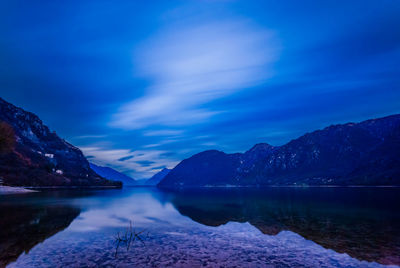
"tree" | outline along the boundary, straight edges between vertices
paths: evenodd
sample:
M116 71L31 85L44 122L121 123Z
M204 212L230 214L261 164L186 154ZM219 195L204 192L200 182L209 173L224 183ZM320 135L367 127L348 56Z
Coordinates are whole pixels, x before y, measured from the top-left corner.
M0 153L7 153L13 150L15 145L16 138L15 137L15 133L12 127L8 123L4 122L0 122Z

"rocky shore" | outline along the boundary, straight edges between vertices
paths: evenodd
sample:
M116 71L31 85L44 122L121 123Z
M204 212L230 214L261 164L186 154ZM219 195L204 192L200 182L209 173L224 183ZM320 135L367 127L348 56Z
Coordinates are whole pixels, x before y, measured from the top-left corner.
M0 187L0 195L13 194L20 194L27 193L36 192L38 191L28 189L21 187L2 186L0 186Z

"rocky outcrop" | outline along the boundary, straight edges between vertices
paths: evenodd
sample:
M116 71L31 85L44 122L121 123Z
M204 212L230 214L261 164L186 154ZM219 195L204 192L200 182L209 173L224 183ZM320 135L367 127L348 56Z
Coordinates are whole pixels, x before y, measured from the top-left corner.
M0 98L0 121L9 127L4 128L8 132L2 131L0 135L9 135L8 128L12 129L15 142L12 147L4 150L0 148L0 176L5 185L20 186L121 186L121 182L112 182L101 177L91 169L87 160L79 149L58 136L55 132L51 131L35 114L28 112L9 103Z

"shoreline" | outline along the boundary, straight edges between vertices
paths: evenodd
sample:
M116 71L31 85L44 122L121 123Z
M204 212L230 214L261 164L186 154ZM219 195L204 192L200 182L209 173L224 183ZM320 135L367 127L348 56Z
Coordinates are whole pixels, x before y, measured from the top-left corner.
M82 189L121 189L121 187L115 186L10 186L0 185L0 196L2 195L15 194L20 194L31 193L40 192L39 189L48 190L55 189L53 190L61 189L65 190L72 189L77 190Z
M39 191L32 190L24 187L5 186L0 186L0 195L18 194L23 194L37 192Z
M39 192L40 189L46 190L57 189L67 190L72 189L76 190L93 189L93 190L100 189L111 189L134 188L152 188L168 190L200 190L223 189L255 189L278 188L400 188L400 186L392 185L378 185L374 186L368 185L311 185L307 186L303 185L281 185L259 186L235 186L231 185L227 186L206 186L184 187L161 187L149 185L135 185L122 187L112 186L0 186L0 195L19 194L23 194L30 193Z
M400 188L400 186L394 185L268 185L264 186L199 186L177 187L163 187L155 186L156 188L165 189L200 189L241 189L239 188L248 189L254 189L277 188Z
M123 187L115 186L21 186L21 187L29 189L120 189Z

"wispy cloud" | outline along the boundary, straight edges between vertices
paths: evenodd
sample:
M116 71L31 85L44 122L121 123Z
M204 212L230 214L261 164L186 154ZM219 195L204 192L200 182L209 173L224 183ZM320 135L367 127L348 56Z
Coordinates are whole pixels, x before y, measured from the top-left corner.
M155 163L154 161L146 160L139 160L141 161L136 161L136 163L144 167L148 167Z
M130 156L122 157L117 160L120 161L122 162L133 158L135 156L131 155Z
M163 139L159 140L159 141L160 142L148 144L142 146L142 148L152 148L159 147L163 145L169 144L177 142L179 142L179 140L177 139Z
M173 168L178 162L178 160L171 159L171 157L167 158L165 156L169 152L160 150L140 150L134 151L127 149L109 149L98 146L94 146L90 147L79 147L85 155L91 156L90 161L100 165L108 166L114 168L119 171L124 172L136 179L149 178L162 167L166 167Z
M151 148L158 147L162 145L161 143L153 143L155 144L149 144L141 146L144 148Z
M146 131L142 134L145 136L176 136L181 134L184 132L181 130L173 130L165 129L163 130Z
M83 135L81 136L77 136L73 138L78 139L91 139L100 138L104 138L108 136L106 135Z
M278 57L279 50L275 35L270 31L259 28L248 21L238 20L239 21L218 22L199 25L189 25L165 31L144 43L135 54L135 64L138 68L136 73L150 80L151 85L146 91L145 95L122 106L113 117L111 126L127 129L136 129L154 125L173 126L195 124L224 111L221 109L211 109L203 106L209 102L226 96L240 90L259 84L271 77L272 73L271 65Z

